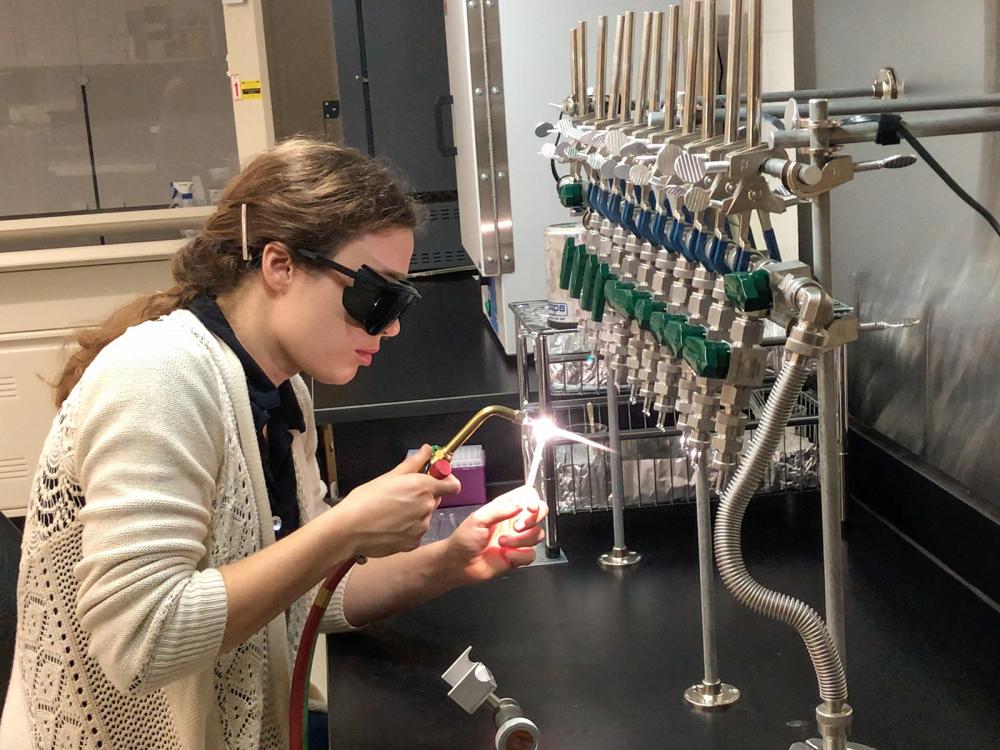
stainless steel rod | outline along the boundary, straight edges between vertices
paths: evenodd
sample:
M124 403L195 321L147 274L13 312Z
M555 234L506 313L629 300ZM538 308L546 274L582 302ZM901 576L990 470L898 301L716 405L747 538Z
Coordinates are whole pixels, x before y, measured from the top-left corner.
M750 4L748 16L747 39L748 48L747 63L747 82L746 143L749 148L758 144L760 138L761 116L762 46L763 41L762 32L762 0L750 0Z
M598 16L597 27L594 98L595 115L597 119L603 119L605 115L605 95L606 61L607 21L607 16Z
M999 107L1000 103L1000 94L982 94L984 95L911 97L892 100L885 100L869 98L855 101L848 98L830 102L828 106L828 115L837 116L852 114L872 114L961 109ZM785 102L767 104L763 109L766 113L781 116L785 111ZM799 112L804 115L808 113L808 102L802 100L799 104Z
M620 122L623 124L627 122L631 113L632 93L631 89L634 25L634 11L626 11L625 16L625 25L622 54L622 78L620 95L621 101Z
M637 79L637 84L633 125L640 126L644 123L644 114L647 104L646 100L649 72L652 14L644 11L642 21L639 64Z
M648 83L648 91L647 112L653 112L660 108L659 100L662 72L663 44L663 26L664 12L656 11L653 15L651 38L651 64Z
M762 95L762 102L784 102L790 98L806 100L813 98L840 99L847 98L874 98L873 86L869 84L869 86L853 88L809 89L800 90L767 92Z
M664 96L663 118L665 131L675 128L677 99L677 78L680 54L679 39L680 5L673 5L668 8L667 23L667 68L665 81Z
M819 404L820 482L824 570L825 620L846 669L846 650L844 602L844 559L841 512L844 496L842 453L843 438L839 373L835 354L832 350L823 353L819 358L817 379ZM812 199L813 269L815 277L828 293L833 294L830 193L826 192ZM829 147L829 129L815 126L828 120L828 102L822 98L809 101L809 118L814 125L811 129L812 165L821 169L827 160L823 150Z
M717 37L716 14L716 0L704 0L703 11L702 86L702 101L714 102L717 91L717 64L716 59ZM710 108L703 112L702 123L702 139L712 138L715 134L715 117L708 114Z
M606 117L613 118L619 114L619 105L622 59L624 35L624 15L618 15L616 19L615 36L612 61L612 68L610 80L610 92Z
M689 6L689 14L685 54L685 79L684 102L682 129L685 134L694 132L697 102L696 86L700 45L699 41L702 7L702 0L692 0Z
M730 7L730 19L728 45L727 50L726 89L727 101L738 99L740 84L742 20L742 0L731 0ZM739 106L725 108L725 142L734 144L737 138L739 121Z
M704 685L715 685L719 683L716 638L715 602L710 491L705 451L699 451L694 458L699 566L704 673Z
M979 115L960 114L946 117L912 121L905 120L907 129L916 137L926 137L1000 131L1000 114L987 114ZM830 145L840 145L875 141L878 130L878 124L874 122L844 125L834 130L830 136ZM783 131L777 130L771 132L770 143L775 148L801 148L810 146L809 129L795 129Z
M542 494L549 511L545 521L545 544L549 555L557 554L559 547L559 538L557 520L558 510L555 477L554 447L548 442L543 449L543 469ZM539 409L543 414L548 411L550 399L549 392L548 336L537 336L535 342L535 363L538 386L538 399Z
M577 28L577 88L580 98L579 114L585 116L588 111L587 78L587 21L579 21Z
M580 106L579 79L577 71L578 67L578 35L576 27L571 27L569 31L570 57L570 78L571 82L570 95L573 105L573 114L581 115L582 111Z
M607 399L609 446L611 452L609 457L611 473L612 499L613 545L616 550L626 550L624 530L624 479L621 452L621 443L619 427L618 400L619 393L613 378L609 370L607 378Z

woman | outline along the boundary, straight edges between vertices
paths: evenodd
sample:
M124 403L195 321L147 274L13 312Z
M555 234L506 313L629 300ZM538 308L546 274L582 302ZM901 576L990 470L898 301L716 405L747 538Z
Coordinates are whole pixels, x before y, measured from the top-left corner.
M368 556L338 587L322 627L327 633L359 627L461 585L489 579L531 561L545 511L532 489L505 496L477 511L445 541L418 547L438 498L461 489L454 478L439 480L421 473L429 448L327 508L315 456L316 434L310 397L300 370L325 383L344 384L371 362L383 339L400 333L399 316L416 295L404 278L413 249L414 206L382 168L356 152L332 144L296 138L259 155L229 186L205 228L174 259L175 287L129 304L98 330L84 333L57 386L59 411L43 449L26 522L21 565L15 666L0 730L0 747L181 748L285 747L290 668L315 586L346 559Z

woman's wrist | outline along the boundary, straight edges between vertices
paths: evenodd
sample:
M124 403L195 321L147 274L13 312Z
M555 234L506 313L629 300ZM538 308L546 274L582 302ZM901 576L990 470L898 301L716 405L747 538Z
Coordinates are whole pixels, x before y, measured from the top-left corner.
M441 584L448 589L457 588L473 582L467 573L468 562L467 555L460 549L458 544L454 542L453 536L427 545L434 555L434 568L438 573Z
M350 507L339 504L322 513L314 521L321 525L321 531L325 542L327 575L332 572L345 561L357 557L361 554L361 541Z

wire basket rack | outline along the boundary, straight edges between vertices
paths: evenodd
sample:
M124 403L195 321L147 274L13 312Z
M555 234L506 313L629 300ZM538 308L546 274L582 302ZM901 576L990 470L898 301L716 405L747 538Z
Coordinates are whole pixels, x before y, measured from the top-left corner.
M540 303L522 303L513 307L525 345L519 349L519 369L527 380L528 367L520 361L532 348L537 356L543 356L548 367L536 368L540 397L530 400L527 381L522 385L522 403L526 407L545 411L559 426L606 446L608 442L605 361L587 350L579 332L548 328ZM656 426L656 417L643 414L641 405L629 404L627 393L619 393L618 406L625 507L653 507L694 502L694 476L682 446L682 433L670 417L663 430ZM559 439L552 441L554 481L547 488L556 495L552 504L560 515L610 510L610 464L608 451ZM793 492L814 489L818 484L818 404L814 393L802 392L758 493ZM749 426L742 449L748 449L774 379L770 379L753 392L748 410ZM773 347L769 360L774 371L780 366L781 347ZM525 438L526 465L533 451L530 435ZM715 486L718 478L710 473L710 485Z

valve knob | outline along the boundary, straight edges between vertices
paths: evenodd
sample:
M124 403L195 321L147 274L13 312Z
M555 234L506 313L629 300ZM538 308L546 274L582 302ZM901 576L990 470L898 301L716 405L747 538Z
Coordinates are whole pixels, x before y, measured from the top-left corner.
M436 479L444 479L452 474L452 467L450 461L442 458L431 462L428 472L429 475Z

